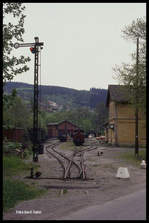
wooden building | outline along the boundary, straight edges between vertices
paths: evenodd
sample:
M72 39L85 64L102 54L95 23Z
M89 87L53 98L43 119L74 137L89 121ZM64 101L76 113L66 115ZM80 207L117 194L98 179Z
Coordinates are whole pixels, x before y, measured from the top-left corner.
M10 141L17 142L23 142L24 140L24 136L25 132L23 128L13 128L9 129L3 129L3 138L7 137L6 138Z
M135 122L136 124L135 115L135 110L132 104L128 103L128 99L130 95L130 91L124 86L120 85L109 85L108 88L107 99L106 104L108 108L109 113L108 116L108 121L106 124L105 132L106 138L107 143L109 143L113 145L121 146L126 145L131 146L135 144ZM138 118L138 139L139 145L145 145L146 143L146 120L145 115L139 111Z
M62 134L66 134L71 136L73 134L74 130L80 129L79 128L79 127L70 122L66 120L63 121L58 123L50 123L47 125L48 131L48 138L53 138L57 137Z

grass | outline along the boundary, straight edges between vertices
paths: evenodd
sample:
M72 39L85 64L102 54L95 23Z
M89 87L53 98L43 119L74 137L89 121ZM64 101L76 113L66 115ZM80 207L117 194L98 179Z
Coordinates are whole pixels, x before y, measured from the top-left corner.
M18 180L14 180L9 178L5 178L3 182L3 205L4 211L6 211L10 208L14 207L19 201L28 200L38 197L45 193L45 190L40 190L32 186L26 185L25 183Z
M18 176L25 175L27 172L29 176L31 166L32 168L33 166L35 170L36 169L40 166L38 164L26 163L18 157L14 155L5 156L7 155L3 156L3 203L4 211L7 211L8 209L13 207L20 201L32 199L41 195L46 192L46 190L42 190L37 188L37 187L25 184L23 181L14 179L14 176Z
M73 143L72 141L67 141L69 142L64 142L61 144L60 145L60 149L65 150L75 150L76 148L76 147Z
M65 188L63 189L61 189L58 194L58 196L60 196L65 194L69 191Z
M23 87L25 88L21 87L23 88L17 88L15 89L21 91L26 90L32 90L33 92L33 87Z
M129 162L135 165L139 166L142 159L143 161L143 159L146 160L146 149L141 149L139 152L139 156L137 157L135 156L134 151L135 150L133 150L126 152L122 153L119 157L119 158Z
M36 169L40 166L36 164L28 163L28 164L26 163L18 157L13 155L9 155L11 156L3 156L3 172L5 176L12 176L21 174L29 171L31 167L34 167Z
M74 141L69 141L65 142L62 142L64 143L60 144L59 148L63 150L77 151L82 151L80 150L84 149L84 146L75 146L73 142Z

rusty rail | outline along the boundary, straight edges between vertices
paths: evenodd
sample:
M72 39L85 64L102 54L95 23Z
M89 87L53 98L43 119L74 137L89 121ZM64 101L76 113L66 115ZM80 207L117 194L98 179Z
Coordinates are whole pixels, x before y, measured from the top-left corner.
M71 171L72 166L76 167L78 171L78 178L85 180L87 177L86 170L86 166L84 162L84 156L85 152L91 151L92 150L97 149L97 147L91 148L90 147L86 149L79 151L74 151L71 155L71 157L67 157L65 154L60 152L56 150L56 146L57 146L61 143L53 143L55 144L47 145L45 148L48 156L48 154L49 154L55 158L59 163L61 166L63 170L63 174L62 178L65 179L70 179L71 177ZM77 154L80 153L80 160L79 164L74 161L76 154ZM67 162L65 165L64 162L65 159Z

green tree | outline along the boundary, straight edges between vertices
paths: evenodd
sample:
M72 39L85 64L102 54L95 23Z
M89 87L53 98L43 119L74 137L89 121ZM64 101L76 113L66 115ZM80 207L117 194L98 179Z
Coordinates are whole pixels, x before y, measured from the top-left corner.
M92 121L89 119L84 119L81 121L81 125L83 129L86 133L92 130L93 128Z
M91 112L89 109L85 108L81 108L77 109L73 109L69 111L64 111L51 113L47 113L46 117L45 115L46 123L46 124L54 122L58 122L66 120L71 122L76 125L82 129L86 132L90 131L91 129L94 130L95 130L94 122L93 122L95 114L95 112Z
M20 127L26 129L32 126L32 117L23 100L18 96L17 95L15 88L12 92L12 94L5 97L5 95L4 94L3 101L3 127L8 128Z
M3 127L8 128L13 126L11 118L11 113L10 111L14 104L16 99L17 95L16 89L13 89L12 93L9 95L4 94L3 97Z
M26 71L29 70L29 69L26 64L30 59L29 57L25 58L24 56L21 56L17 58L16 56L12 55L15 41L16 42L23 42L24 27L24 19L26 16L25 17L24 13L25 5L24 7L22 3L10 3L6 2L8 3L3 3L3 81L5 82L8 80L12 80L14 76L18 74Z
M108 119L108 109L107 109L105 104L104 103L101 103L97 104L95 111L96 111L94 118L94 124L96 131L97 132L98 132L102 133L104 129L104 125L105 123Z
M47 125L46 116L46 112L44 111L40 111L39 109L38 118L38 127L40 128L42 128L46 131L44 132L47 132Z
M130 64L123 63L121 66L115 66L114 70L116 75L115 79L118 79L120 84L121 83L123 84L132 90L132 93L130 98L130 102L137 107L144 111L145 114L146 110L146 23L145 18L139 18L135 21L133 21L131 25L127 26L122 30L123 34L123 38L134 41L135 45L136 43L137 38L139 38L139 58L138 71L138 75L136 75L136 52L132 53L132 63ZM136 94L140 95L139 96L136 104Z

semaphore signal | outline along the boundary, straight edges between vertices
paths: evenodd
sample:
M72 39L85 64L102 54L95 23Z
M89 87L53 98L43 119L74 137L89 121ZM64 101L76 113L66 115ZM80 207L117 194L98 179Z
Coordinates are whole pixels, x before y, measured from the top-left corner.
M30 51L34 54L35 54L34 69L34 101L33 118L33 150L32 148L33 154L33 160L34 162L38 162L38 158L39 150L40 146L38 136L38 71L39 63L38 65L39 57L39 49L41 50L44 44L43 42L39 42L39 38L38 37L34 37L35 41L34 43L25 43L19 44L21 43L16 43L14 44L14 48L17 49L20 47L30 47Z

